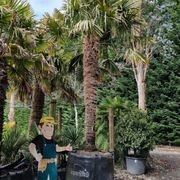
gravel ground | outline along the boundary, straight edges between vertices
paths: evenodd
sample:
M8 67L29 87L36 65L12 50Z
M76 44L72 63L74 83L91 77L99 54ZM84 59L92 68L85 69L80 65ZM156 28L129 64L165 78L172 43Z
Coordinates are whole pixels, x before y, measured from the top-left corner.
M156 148L151 152L150 153L151 157L149 161L150 165L150 168L146 174L137 176L129 174L126 170L121 170L119 167L115 167L115 176L114 180L180 180L180 147L172 147L164 146L160 146Z

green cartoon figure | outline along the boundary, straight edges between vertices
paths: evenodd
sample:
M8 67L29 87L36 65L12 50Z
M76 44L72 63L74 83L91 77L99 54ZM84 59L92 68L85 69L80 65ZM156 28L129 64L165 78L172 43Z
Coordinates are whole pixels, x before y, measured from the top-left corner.
M39 135L32 140L29 146L29 151L38 162L38 180L57 180L57 167L56 152L68 151L72 151L72 147L70 145L62 147L61 147L57 144L53 138L54 130L54 126L55 122L53 117L43 117L40 121L39 126L38 126L42 134L43 135Z

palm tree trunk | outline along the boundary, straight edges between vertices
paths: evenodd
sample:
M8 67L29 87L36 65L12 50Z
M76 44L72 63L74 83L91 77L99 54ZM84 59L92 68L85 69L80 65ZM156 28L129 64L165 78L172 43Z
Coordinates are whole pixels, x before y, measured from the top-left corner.
M112 107L111 107L108 109L109 113L108 119L109 121L109 150L110 152L114 152L114 111Z
M15 121L15 112L14 114L15 110L15 92L13 89L10 94L9 110L8 116L8 120L11 121Z
M38 124L41 118L43 113L43 109L44 105L45 95L38 83L37 81L35 84L34 94L33 92L32 107L31 114L29 122L29 127L28 132L30 132L32 124L35 122Z
M96 110L96 94L98 66L99 48L99 38L93 35L86 35L84 38L84 49L83 66L83 75L84 81L83 79L84 93L85 113L85 138L86 142L85 149L90 151L96 149L95 142L95 130Z
M138 108L141 110L146 111L146 78L147 64L144 64L143 62L133 63L133 69L137 85L138 93ZM140 37L141 33L142 33L140 25L134 25L133 30L134 35L138 37ZM136 3L137 8L139 8L139 12L138 16L141 17L142 6L143 2L142 0L137 0L139 1L134 1L135 5ZM137 42L134 44L134 48L140 53L142 53L144 48L139 42Z
M59 107L58 113L58 117L57 121L58 125L58 130L61 130L62 118L61 119L62 114L61 116L62 113L60 108Z
M76 102L75 101L73 102L74 108L75 117L75 121L76 133L78 130L78 125L79 127L78 120L78 114Z
M146 86L144 67L143 63L139 63L137 66L137 80L138 96L138 108L145 111L146 109Z
M3 127L4 117L4 112L5 104L6 96L6 92L8 85L7 70L7 62L5 58L0 57L0 146L1 148L2 138ZM1 50L0 51L0 56L1 54ZM1 49L1 46L0 48Z
M55 120L56 118L56 99L52 99L50 103L49 112L49 116L52 116Z

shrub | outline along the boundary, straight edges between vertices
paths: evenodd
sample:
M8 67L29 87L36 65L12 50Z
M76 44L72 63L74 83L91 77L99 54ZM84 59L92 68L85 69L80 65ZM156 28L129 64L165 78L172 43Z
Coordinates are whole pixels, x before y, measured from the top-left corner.
M152 124L148 118L148 116L144 113L134 109L131 109L127 112L120 112L120 119L117 123L115 129L116 137L115 141L116 145L116 151L120 153L120 154L125 153L126 156L130 153L134 155L135 156L143 156L141 157L147 156L148 152L153 148L154 142L154 134L152 128Z
M3 135L1 151L1 160L0 164L6 164L14 161L18 159L20 154L20 151L25 143L27 143L26 134L21 131L21 129L13 128L9 129L4 130Z

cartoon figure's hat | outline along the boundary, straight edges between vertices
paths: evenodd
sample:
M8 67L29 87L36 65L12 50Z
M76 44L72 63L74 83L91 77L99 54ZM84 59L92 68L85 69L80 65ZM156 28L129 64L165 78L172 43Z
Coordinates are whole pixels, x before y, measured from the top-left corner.
M42 117L39 123L41 124L42 123L47 123L56 124L54 118L49 116L44 116L46 117Z

